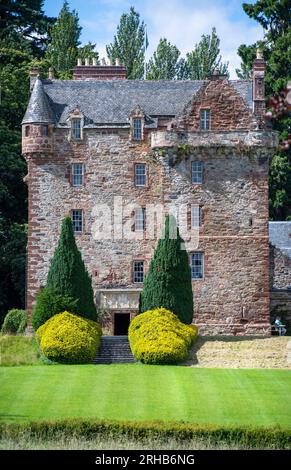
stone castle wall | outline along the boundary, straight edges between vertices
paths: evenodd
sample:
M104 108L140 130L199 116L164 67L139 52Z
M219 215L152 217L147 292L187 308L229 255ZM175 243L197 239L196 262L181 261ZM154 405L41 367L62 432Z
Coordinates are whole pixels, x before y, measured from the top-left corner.
M108 227L113 221L115 199L123 204L136 203L142 206L149 204L162 204L175 206L197 204L202 205L203 223L199 236L199 246L186 238L186 251L202 251L205 255L205 279L192 282L195 302L194 322L198 324L202 333L269 334L269 259L268 236L268 150L224 146L198 145L193 141L187 152L181 154L174 145L162 152L158 149L151 149L150 133L142 144L129 141L127 130L99 131L95 129L84 129L84 141L76 143L68 141L68 129L55 129L52 136L54 152L51 156L40 152L27 154L28 166L29 202L28 283L28 307L30 311L38 289L45 284L50 261L59 238L61 219L73 209L84 209L84 232L75 236L92 281L95 292L105 288L131 288L142 287L132 282L132 260L143 259L147 268L158 238L146 239L142 233L140 240L120 238L121 222L117 220L117 231L100 241L94 235L100 216L96 205L101 203L112 209L108 220ZM73 188L70 183L70 165L75 162L85 162L85 185L81 188ZM134 188L134 163L148 163L148 183L146 188ZM194 159L204 162L204 182L202 186L191 184L191 163ZM131 213L128 209L123 218L123 224L130 224ZM184 223L191 237L186 216Z

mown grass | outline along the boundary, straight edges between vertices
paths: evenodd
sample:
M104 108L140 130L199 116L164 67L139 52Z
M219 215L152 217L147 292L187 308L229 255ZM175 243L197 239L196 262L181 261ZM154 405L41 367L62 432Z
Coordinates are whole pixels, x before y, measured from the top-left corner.
M10 335L0 335L0 366L10 366L27 365L31 365L40 363L40 354L36 338L34 337L30 337Z
M132 421L144 421L159 420L167 422L184 422L202 424L227 425L278 426L291 429L291 372L287 370L199 369L177 366L150 366L138 364L117 364L115 365L68 365L0 367L0 420L14 422L33 420L42 420L75 418Z

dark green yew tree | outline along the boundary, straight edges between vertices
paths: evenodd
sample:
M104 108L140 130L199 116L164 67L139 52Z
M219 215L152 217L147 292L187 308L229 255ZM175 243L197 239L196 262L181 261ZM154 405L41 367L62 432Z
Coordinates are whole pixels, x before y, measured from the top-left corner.
M90 277L86 269L79 250L76 244L70 217L66 217L63 221L60 238L52 260L48 274L46 287L58 289L60 294L69 296L78 300L77 309L77 313L82 316L96 321L96 309L94 301L94 296Z
M149 271L145 280L143 290L140 297L140 304L139 309L140 313L149 310L161 307L166 308L175 313L182 322L189 324L192 322L193 312L193 299L191 277L191 272L187 252L183 248L184 242L179 233L179 230L176 231L176 222L173 216L166 216L164 237L159 240L153 257L150 264Z

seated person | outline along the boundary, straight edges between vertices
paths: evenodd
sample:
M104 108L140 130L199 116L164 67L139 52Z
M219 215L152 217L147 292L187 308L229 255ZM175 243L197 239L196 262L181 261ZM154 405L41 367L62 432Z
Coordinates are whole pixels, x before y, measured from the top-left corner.
M282 335L286 335L287 330L286 329L284 325L282 324L281 319L279 316L277 316L275 321L274 324L277 328L279 332L280 337Z

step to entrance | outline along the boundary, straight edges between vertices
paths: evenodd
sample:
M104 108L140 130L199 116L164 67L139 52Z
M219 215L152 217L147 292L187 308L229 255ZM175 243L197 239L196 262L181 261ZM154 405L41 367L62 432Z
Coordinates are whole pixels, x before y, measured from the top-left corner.
M99 350L96 356L93 361L94 364L101 364L124 363L132 363L136 362L132 354L127 336L101 336L101 342Z

